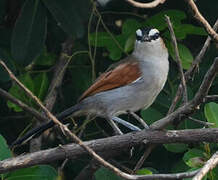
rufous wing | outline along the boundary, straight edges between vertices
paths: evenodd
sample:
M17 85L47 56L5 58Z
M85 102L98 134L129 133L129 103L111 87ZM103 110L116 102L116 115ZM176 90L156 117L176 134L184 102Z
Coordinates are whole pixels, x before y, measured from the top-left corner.
M87 97L95 94L101 92L109 90L123 86L128 84L134 81L140 77L142 75L141 74L138 62L127 61L127 62L119 64L118 66L111 70L107 71L99 76L99 78L85 91L79 99L79 101L80 101Z

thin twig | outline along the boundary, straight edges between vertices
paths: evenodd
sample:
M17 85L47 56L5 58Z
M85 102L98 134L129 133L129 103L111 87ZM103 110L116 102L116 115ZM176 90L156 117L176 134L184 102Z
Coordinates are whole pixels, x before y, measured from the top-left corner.
M95 6L95 11L96 15L100 18L101 23L103 27L106 31L117 46L124 54L128 56L129 54L128 53L124 51L123 46L122 48L119 42L118 42L114 36L110 31L104 22L100 13L96 7Z
M187 118L199 124L201 124L205 126L206 127L214 126L214 123L207 122L203 121L190 117Z
M137 175L131 175L121 171L121 170L113 166L113 165L106 161L101 157L94 151L89 147L83 143L83 141L79 139L76 135L69 130L67 126L63 125L50 111L46 108L36 96L19 81L14 75L11 71L2 60L0 63L5 69L8 73L12 80L22 89L23 89L28 96L33 99L42 110L48 118L52 120L53 122L59 126L65 136L67 136L82 147L85 150L96 160L102 165L107 168L109 169L119 176L123 178L132 180L139 179L144 179L148 177L149 176ZM167 175L165 174L160 177L165 178L174 177L174 179L175 179L174 175ZM183 173L183 175L188 176L186 175L190 176L190 174L188 173ZM159 175L158 175L159 177L161 176ZM178 176L177 174L176 177Z
M196 5L193 0L186 0L189 5L191 8L194 14L194 18L198 20L203 26L208 33L214 41L218 43L218 35L210 25L207 21L202 15L199 11Z
M5 99L10 101L19 106L24 110L35 117L36 118L40 121L42 122L46 122L47 120L47 118L39 113L39 112L29 106L17 99L13 96L4 90L0 88L0 96Z
M92 55L92 51L91 44L90 35L92 20L94 15L95 9L95 3L93 3L92 11L89 18L88 25L88 39L89 55L90 59L92 68L92 80L93 82L96 78L95 65L95 60Z
M213 63L205 75L200 87L199 88L199 89L192 100L187 103L179 108L177 110L163 118L153 123L150 127L151 128L157 129L161 129L163 128L170 123L175 119L180 117L182 115L185 117L184 115L189 115L198 109L198 106L203 102L206 95L207 95L212 83L218 72L218 57L216 57Z
M151 152L157 145L153 144L151 144L145 151L137 163L133 171L134 173L141 168L144 162L147 158Z
M169 17L166 14L165 16L168 27L170 31L172 42L174 49L176 60L179 70L181 78L181 82L183 89L183 99L184 103L187 103L188 101L187 89L186 82L183 71L181 60L179 53L178 47L175 34L173 29L172 24Z
M128 2L133 6L137 7L138 8L153 8L159 5L159 4L163 4L166 0L155 0L151 2L147 3L135 2L137 1L131 0L125 0Z
M203 179L203 178L208 172L214 168L215 168L218 163L218 152L216 152L206 163L203 167L203 168L200 169L198 173L194 176L193 180L199 180Z
M64 125L59 121L57 119L41 102L36 96L19 81L14 75L11 71L2 60L0 63L5 69L8 73L12 80L14 80L20 88L21 87L25 92L25 93L37 103L49 119L50 119L55 122L54 123L58 125L62 131L64 135L68 136L74 141L87 151L91 156L103 165L111 170L119 176L126 178L131 178L131 175L125 173L121 171L117 168L112 165L106 161L98 155L90 148L87 146L74 134Z
M192 79L192 74L193 76L197 68L203 59L204 56L211 43L211 39L210 36L208 36L203 46L198 54L195 58L193 62L192 63L191 67L186 71L184 75L185 75L186 82L191 79ZM175 96L172 102L167 114L169 114L173 112L182 94L182 85L180 82L180 85L179 85ZM217 18L216 22L213 27L213 28L216 32L218 28L218 20Z
M71 59L70 57L66 56L66 54L68 55L72 54L72 47L73 43L71 38L68 38L62 45L62 50L58 61L55 66L52 80L49 87L48 92L48 93L45 98L44 103L46 108L50 111L52 111L54 104L55 104L58 92L57 90L61 85L65 72L69 63ZM39 138L35 138L30 141L30 152L36 151L41 149L41 144L42 136L37 137ZM35 127L40 126L41 124L40 122L36 121ZM48 118L47 121L48 123Z
M207 95L205 98L205 102L216 101L218 100L218 95Z

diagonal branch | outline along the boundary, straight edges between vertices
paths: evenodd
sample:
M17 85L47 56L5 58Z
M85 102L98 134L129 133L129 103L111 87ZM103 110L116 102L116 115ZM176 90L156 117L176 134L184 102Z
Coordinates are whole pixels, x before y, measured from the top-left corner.
M191 8L194 14L194 18L198 20L204 27L205 29L214 41L218 43L218 35L210 25L207 21L202 15L199 11L196 5L193 0L186 0L189 5Z
M183 89L183 99L184 103L187 103L188 99L186 82L183 71L181 60L179 53L179 52L178 48L175 34L173 29L172 24L169 17L166 14L165 16L168 27L170 31L172 41L173 45L176 58L176 60L179 70L181 78L181 82Z
M135 2L137 1L131 0L125 0L128 2L133 6L140 8L153 8L159 5L159 4L163 4L166 0L155 0L151 2L147 3Z
M208 172L214 168L215 168L218 163L218 152L216 152L206 163L203 167L203 168L199 170L199 171L195 176L193 179L194 180L201 180Z
M188 115L196 111L197 110L199 105L203 102L206 95L207 95L210 88L214 79L218 72L218 57L216 57L213 63L210 68L207 72L198 91L192 100L187 103L179 108L175 111L167 116L153 123L150 127L156 129L161 129L168 125L168 124L173 122L173 120L177 118L182 115L184 115L182 116Z
M207 142L211 142L218 143L218 128L213 128L211 129L200 129L178 130L171 130L167 131L157 130L144 130L137 132L132 132L127 134L115 136L84 142L84 145L92 149L99 154L103 154L106 152L117 151L122 153L125 150L138 145L145 141L156 145L166 143L184 143ZM32 153L25 154L20 156L0 161L0 173L5 173L13 170L27 167L40 164L44 164L66 158L66 157L70 157L70 159L76 159L89 153L79 145L74 143L72 144L64 145L60 147L53 148Z
M210 36L208 36L204 44L199 53L195 58L195 59L192 63L191 67L186 71L184 75L186 80L186 82L191 79L193 74L195 73L205 54L211 43L211 39ZM180 98L182 94L182 85L180 82L180 85L179 85L174 99L173 100L171 105L168 111L168 114L172 113L174 110L176 106L176 105ZM218 28L218 20L217 18L216 22L213 27L213 28L216 32Z

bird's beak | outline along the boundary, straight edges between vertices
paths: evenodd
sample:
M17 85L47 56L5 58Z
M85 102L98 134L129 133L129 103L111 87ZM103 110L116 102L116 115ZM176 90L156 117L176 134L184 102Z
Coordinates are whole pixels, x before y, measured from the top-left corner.
M146 41L150 42L151 41L151 37L147 36L149 35L144 35L141 40L142 42L146 42Z

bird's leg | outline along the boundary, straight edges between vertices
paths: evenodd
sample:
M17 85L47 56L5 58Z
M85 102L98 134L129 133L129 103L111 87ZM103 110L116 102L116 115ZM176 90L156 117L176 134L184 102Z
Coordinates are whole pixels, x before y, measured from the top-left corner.
M116 124L112 119L113 118L107 117L109 118L106 118L109 124L110 124L114 131L116 135L122 135L123 133L122 132Z
M149 129L149 126L146 124L144 120L135 113L131 111L127 111L128 113L132 115L135 119L141 123L145 129Z
M128 128L134 131L139 131L142 130L138 127L122 119L118 117L113 117L112 120L119 123Z

